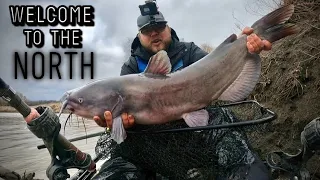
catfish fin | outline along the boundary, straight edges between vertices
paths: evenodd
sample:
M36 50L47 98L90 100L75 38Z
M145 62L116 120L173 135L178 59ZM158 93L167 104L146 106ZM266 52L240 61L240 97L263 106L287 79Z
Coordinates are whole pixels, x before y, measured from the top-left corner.
M236 39L237 41L237 35L233 34L231 35L222 42L219 46L214 49L214 51L218 51L219 50L223 47L234 42Z
M254 29L254 33L256 33L260 38L268 40L271 43L290 35L298 33L301 30L295 25L287 22L291 17L294 11L294 5L290 4L277 9L271 12L255 22L251 27Z
M222 93L218 99L220 100L227 101L233 101L233 102L242 100L249 96L249 95L255 87L260 76L261 70L261 60L259 55L255 54L250 54L248 53L247 59L248 59L241 72L234 82Z
M184 113L182 116L186 123L189 127L204 126L208 125L209 115L208 111L204 109L199 110L188 113Z
M160 74L163 75L169 74L171 71L172 66L171 65L170 60L168 56L166 51L162 50L160 51L151 57L145 70L144 73Z
M111 133L111 139L115 140L118 144L120 144L126 139L127 135L124 127L123 124L121 116L119 116L113 119L113 123Z

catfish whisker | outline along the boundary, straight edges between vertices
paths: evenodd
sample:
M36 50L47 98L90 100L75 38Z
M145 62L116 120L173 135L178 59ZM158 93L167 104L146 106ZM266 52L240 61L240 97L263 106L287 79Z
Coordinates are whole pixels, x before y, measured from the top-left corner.
M68 121L71 117L72 113L72 111L68 116L65 122L64 127L64 136L65 134L65 128Z
M62 104L60 111L58 115L59 119L63 111L66 107L67 105L67 101L64 101Z
M69 126L70 127L71 127L72 115L70 115Z

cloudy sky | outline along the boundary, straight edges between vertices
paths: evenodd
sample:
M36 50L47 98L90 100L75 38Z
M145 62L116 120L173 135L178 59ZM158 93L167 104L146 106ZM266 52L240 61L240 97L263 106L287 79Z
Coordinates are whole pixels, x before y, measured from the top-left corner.
M137 34L136 20L140 13L138 6L144 3L144 0L119 0L115 1L103 0L97 0L93 1L85 0L69 0L67 4L61 0L41 0L36 1L28 0L21 1L1 0L0 5L0 38L2 47L0 49L0 77L10 84L15 90L24 94L28 99L35 100L59 100L65 91L81 86L90 81L89 73L87 72L85 79L80 79L80 68L79 59L74 59L73 64L73 68L74 74L73 79L69 80L69 58L62 53L70 51L84 52L87 57L91 51L95 53L94 65L95 65L94 71L95 79L99 79L109 77L119 76L121 67L124 61L126 61L129 51L128 40L133 39ZM233 33L238 34L240 31L238 27L242 28L246 26L249 26L263 15L271 11L275 7L274 0L203 0L157 0L157 4L172 28L175 29L179 37L185 41L192 41L199 45L206 43L212 46L217 46L227 37ZM25 37L22 31L25 27L16 27L12 25L10 17L9 5L41 5L45 7L51 4L57 6L62 5L69 5L88 4L95 6L95 27L79 27L83 32L83 49L53 49L52 44L51 37L48 29L56 27L43 27L39 28L45 33L45 46L41 49L28 49L25 45ZM45 76L42 80L37 80L32 77L31 71L28 79L23 79L20 72L17 80L14 77L14 57L13 55L17 50L22 56L24 51L29 53L28 65L31 69L32 62L31 58L33 53L37 51L42 51L45 55ZM62 62L60 68L62 79L58 79L55 73L53 79L49 79L49 59L48 53L51 51L61 52ZM36 68L39 72L39 63Z

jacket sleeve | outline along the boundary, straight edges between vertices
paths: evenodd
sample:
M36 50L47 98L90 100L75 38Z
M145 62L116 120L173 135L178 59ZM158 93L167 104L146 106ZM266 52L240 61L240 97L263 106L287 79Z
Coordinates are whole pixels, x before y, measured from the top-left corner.
M190 58L190 64L191 64L199 60L208 54L207 52L203 50L192 42L191 44L190 51L191 51Z
M122 65L120 76L124 75L131 74L139 73L137 66L137 63L134 57L133 56L129 56L131 57Z

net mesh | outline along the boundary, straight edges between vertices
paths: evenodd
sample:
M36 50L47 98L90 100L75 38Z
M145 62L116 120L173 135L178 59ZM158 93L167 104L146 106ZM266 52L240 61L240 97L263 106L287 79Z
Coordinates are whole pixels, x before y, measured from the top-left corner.
M251 144L263 134L268 131L270 123L263 123L238 127L204 130L181 132L175 132L155 134L142 134L128 133L127 139L119 145L114 142L110 139L110 135L107 131L99 140L96 147L96 154L104 154L104 158L115 158L120 156L134 164L145 169L156 172L165 177L176 179L207 179L219 176L228 176L228 173L240 165L251 164L254 160L254 156L252 150ZM271 115L256 103L250 103L228 106L224 106L220 103L206 107L210 116L209 125L219 125L261 119ZM188 127L183 120L178 120L167 124L142 126L137 124L132 131L168 129L177 128L186 128Z

